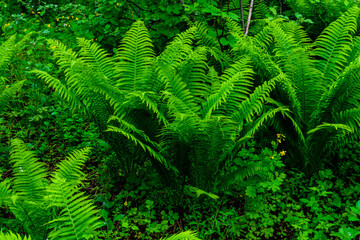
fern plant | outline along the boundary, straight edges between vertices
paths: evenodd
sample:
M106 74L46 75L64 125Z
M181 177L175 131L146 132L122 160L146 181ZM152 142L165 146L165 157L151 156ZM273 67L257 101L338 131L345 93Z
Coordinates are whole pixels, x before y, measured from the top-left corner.
M65 80L59 80L45 72L37 70L33 71L51 87L76 110L86 114L97 126L101 132L102 136L110 145L116 154L118 161L114 161L111 167L117 177L119 170L123 170L127 173L132 173L136 171L138 165L149 159L168 167L166 161L159 153L158 145L153 144L154 135L158 128L158 121L165 121L156 103L158 97L156 94L160 88L161 83L156 81L152 76L154 72L151 64L155 59L153 48L147 29L142 22L138 20L126 34L119 47L115 56L111 57L97 44L85 39L77 39L80 50L76 53L58 41L48 40L50 47L54 48L54 57L58 59L58 64L65 73ZM107 126L111 115L121 120L116 123L111 120L120 131L107 131Z
M285 107L280 107L276 109L267 110L264 106L271 91L275 86L280 76L275 77L269 81L259 86L255 86L250 58L246 57L238 60L225 69L220 77L215 69L207 64L207 55L213 51L209 46L199 46L194 43L199 35L195 34L199 28L195 25L172 41L158 58L156 66L158 76L164 84L164 88L162 92L162 97L167 107L166 117L168 122L161 128L160 143L163 154L179 171L182 177L189 178L192 184L208 191L216 191L214 182L219 181L223 187L228 180L217 179L218 173L225 170L226 162L233 160L245 140L252 137L257 130L269 119L279 112L283 113L289 110ZM182 49L178 52L174 49Z
M96 229L103 225L98 221L99 218L98 213L91 201L77 187L84 175L80 170L84 165L91 148L85 148L81 150L75 150L63 161L58 165L56 170L51 174L50 181L43 165L35 156L33 152L28 150L25 144L19 138L11 141L11 155L10 160L13 165L13 177L12 182L5 181L0 184L0 202L1 206L9 207L11 211L22 224L26 233L30 234L35 239L83 239L94 233Z
M0 72L4 74L6 69L10 62L15 56L19 49L24 46L29 39L33 33L29 33L18 42L16 35L9 37L6 41L1 44L0 49ZM25 80L18 81L9 86L5 77L0 77L0 112L2 112L7 105L9 101L13 98L23 85Z
M279 74L284 74L274 93L272 104L277 107L288 106L291 111L282 116L278 115L273 119L272 124L277 131L286 135L287 142L293 165L305 169L309 173L322 167L323 162L333 146L343 146L349 141L358 137L358 130L360 121L359 108L359 76L358 72L359 64L359 36L354 36L357 31L357 21L359 14L359 7L353 7L335 22L331 23L312 44L303 29L291 22L269 22L268 26L263 29L262 33L245 40L240 39L234 53L238 57L249 54L254 60L259 77L263 81Z

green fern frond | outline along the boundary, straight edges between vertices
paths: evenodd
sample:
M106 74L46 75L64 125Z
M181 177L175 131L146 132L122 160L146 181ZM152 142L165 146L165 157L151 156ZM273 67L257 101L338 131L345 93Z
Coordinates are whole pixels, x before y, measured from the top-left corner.
M223 107L230 113L236 110L238 103L246 99L248 94L250 93L250 89L253 85L252 80L252 76L253 72L249 64L250 62L250 58L245 58L231 66L231 68L226 69L220 80L221 85L219 85L217 89L214 89L212 93L203 104L201 112L204 119L209 119L213 111L219 108L221 104L225 104L227 106Z
M322 80L324 85L331 84L337 77L344 67L350 54L351 50L352 36L357 29L357 21L359 14L359 7L354 7L349 9L345 14L335 21L330 24L322 33L317 39L314 43L316 47L314 51L313 50L313 55L321 58L321 60L316 60L315 64L317 69L321 71L322 75Z
M2 112L9 102L16 94L22 87L25 81L25 80L21 81L18 81L13 84L8 88L0 89L0 112Z
M42 200L44 196L45 192L46 183L45 182L47 175L43 166L38 160L35 156L34 152L28 150L23 141L19 139L15 139L11 141L11 146L10 161L13 165L14 180L13 184L13 188L16 193L30 201L38 202Z
M120 126L119 127L113 126L108 126L107 132L116 132L121 134L133 142L134 142L135 145L139 144L143 150L147 152L166 167L167 169L171 169L171 167L168 163L166 159L159 153L160 148L157 143L151 141L149 137L141 130L137 129L135 126L121 118L115 116L111 116L108 121L108 123L112 121L113 121L117 122Z
M62 99L63 99L69 103L73 111L77 110L78 109L82 109L80 106L82 105L80 101L74 92L70 90L59 80L55 78L46 72L39 70L33 70L30 72L35 74L40 78L44 80L46 84L58 93Z
M95 43L91 43L91 40L87 40L83 38L77 38L78 46L81 47L80 52L79 52L81 57L83 57L84 61L89 64L92 68L94 68L96 72L100 72L102 75L106 76L107 79L112 80L113 80L114 76L115 75L113 70L114 66L114 63L107 52L105 50L101 49L99 44Z
M328 121L332 118L333 114L337 112L360 107L358 99L360 95L360 76L359 72L360 68L360 61L356 60L344 69L336 81L331 84L326 91L324 91L322 95L317 104L316 108L311 117L310 126L314 127L319 124L323 121Z
M311 40L308 36L307 32L305 31L301 25L298 25L295 21L292 21L288 22L284 22L281 27L287 34L291 36L292 39L294 39L295 43L299 46L306 48L306 49L310 47L311 45Z
M14 204L16 199L16 196L10 188L11 184L9 180L7 179L6 179L1 182L0 183L0 207L5 206L12 204Z
M95 209L95 205L91 203L93 201L84 196L84 192L80 192L71 182L66 182L66 179L55 178L52 183L47 189L50 196L51 206L57 207L61 209L60 216L49 222L50 228L54 229L49 234L49 239L64 240L74 240L83 239L103 225L99 221L98 211Z
M0 234L0 239L3 240L31 240L31 237L30 236L26 236L22 237L18 234L15 234L11 232L6 233L6 234L1 231Z
M351 49L352 49L349 57L348 62L352 62L359 58L360 54L360 36L355 36L353 40L353 45Z
M16 47L15 48L16 37L17 36L13 35L3 43L2 44L0 47L0 69L3 69L10 61L15 53Z
M360 108L357 108L353 109L345 110L335 113L333 117L335 123L342 124L343 124L349 127L355 132L358 132L360 127Z
M163 93L164 98L167 102L170 112L175 113L179 113L196 114L200 110L200 106L197 105L190 90L187 87L186 83L183 82L180 75L176 74L172 79L166 78L166 84Z
M350 127L344 124L325 123L324 123L323 123L308 131L307 133L309 136L309 137L315 133L319 131L321 131L329 129L333 129L337 131L339 130L349 132L349 133L353 132L353 129Z
M159 240L199 240L201 239L197 237L195 232L194 232L190 230L188 231L182 232L171 236L166 238L162 238Z
M119 62L115 64L116 82L116 86L122 90L132 91L141 90L146 90L147 85L146 83L147 79L146 78L149 73L149 68L153 61L155 56L152 43L148 32L145 25L142 21L138 21L133 24L131 28L125 35L118 49L118 53L116 57Z
M269 96L271 91L274 89L276 82L277 78L274 78L257 87L253 92L246 100L241 102L238 107L237 111L231 114L231 118L236 122L242 123L244 121L250 122L252 117L256 115L254 114L260 115L263 109L264 104L266 100Z
M226 190L229 186L237 182L241 182L245 179L255 175L255 174L263 169L262 165L258 163L253 163L243 167L239 168L235 171L230 174L228 174L224 177L221 179L219 179L217 184L216 189L222 191Z
M52 174L52 178L56 178L64 179L68 182L79 181L84 177L84 175L81 170L85 163L88 159L88 156L91 150L91 147L87 147L80 150L75 150L70 153L66 158L66 160L64 160L60 163L57 166L57 170Z
M184 32L179 34L167 45L165 49L157 58L156 64L158 73L162 79L173 76L176 72L176 70L179 66L181 62L185 59L192 50L191 46L195 37L195 33L197 29L196 27L192 27Z
M71 68L78 57L78 54L71 49L67 49L67 48L64 44L57 40L49 39L48 38L47 43L49 47L53 52L53 56L58 59L57 63L59 64L61 69L65 69L66 70L71 69Z
M280 113L283 115L285 115L285 113L291 111L287 108L289 107L282 106L284 107L280 107L273 109L272 109L262 114L257 120L253 122L253 124L250 129L246 132L245 137L249 137L254 136L254 135L260 128L260 127L264 126L264 123L269 120L269 119L274 118L275 114Z
M273 60L273 58L263 46L259 46L254 40L254 39L250 37L246 37L241 39L237 41L237 44L233 48L232 53L235 61L239 59L243 58L244 55L250 56L252 61L254 65L255 70L258 74L266 79L273 78L280 74L282 72L280 68Z

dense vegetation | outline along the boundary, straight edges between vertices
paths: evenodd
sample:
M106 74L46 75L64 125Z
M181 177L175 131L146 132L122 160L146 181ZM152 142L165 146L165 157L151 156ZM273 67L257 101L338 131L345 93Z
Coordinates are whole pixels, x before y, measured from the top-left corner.
M360 7L356 1L338 0L239 0L122 1L118 0L33 1L1 1L0 92L0 239L11 240L82 239L354 239L360 235L360 183L360 141Z

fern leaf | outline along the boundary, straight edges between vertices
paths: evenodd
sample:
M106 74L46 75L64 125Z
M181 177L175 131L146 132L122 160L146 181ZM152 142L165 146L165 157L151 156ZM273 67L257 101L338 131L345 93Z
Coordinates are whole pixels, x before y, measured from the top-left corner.
M252 117L256 114L258 115L262 112L263 106L266 100L269 96L271 91L275 86L275 85L277 78L274 78L267 82L266 82L260 86L257 87L254 91L246 100L241 102L238 107L237 111L235 112L231 115L232 119L236 122L241 122L241 123L245 120L250 123Z
M352 36L355 32L357 28L357 21L359 14L359 7L354 7L349 9L345 14L335 21L330 24L322 33L317 39L314 43L316 47L313 53L313 55L321 58L321 60L317 60L315 64L317 69L322 73L322 80L324 85L331 84L337 77L344 67L350 54L351 49L351 45L353 37Z
M81 170L85 163L88 159L88 156L92 148L88 147L80 150L75 150L69 154L66 159L57 165L57 169L52 175L53 178L60 178L70 182L73 181L79 181L84 175Z
M10 184L11 185L9 180L6 179L0 183L0 207L9 205L15 203L16 196L10 188Z
M159 240L199 240L201 239L197 237L195 232L194 232L190 230L188 231L182 232L171 236L167 238L162 238Z
M234 111L236 108L236 103L245 100L250 92L250 88L252 87L252 74L253 72L249 65L249 58L244 58L243 60L236 63L230 68L226 70L224 74L221 77L221 85L215 90L213 94L208 97L207 101L203 103L202 110L202 114L204 119L209 119L213 111L219 108L220 105L224 103L226 104L226 110L230 112Z
M0 111L1 113L9 102L16 94L22 87L25 81L25 80L21 81L18 81L13 84L8 88L3 89L0 93Z
M147 87L146 81L148 80L146 78L150 68L149 68L151 64L154 59L154 55L153 46L151 42L150 36L143 22L142 21L138 21L133 24L131 28L125 35L118 49L117 59L119 60L115 67L117 81L116 82L116 86L123 90L131 91L140 90L144 90L144 87Z
M46 183L45 185L44 181L47 176L45 169L35 156L34 152L28 150L23 141L19 139L15 139L11 141L11 152L10 161L13 165L14 179L13 188L15 192L29 200L29 201L38 202L44 197Z
M108 121L108 122L115 121L120 124L120 127L110 126L107 127L109 128L105 131L111 132L115 132L119 133L123 135L128 139L134 142L135 145L139 144L142 148L143 150L147 152L156 159L168 169L171 169L171 167L166 160L162 155L158 153L160 148L155 142L151 141L147 135L142 131L136 128L135 126L121 118L115 116L111 116Z
M1 231L0 234L0 239L3 240L31 240L31 237L30 236L26 236L22 237L18 234L15 234L11 232L9 232L6 234Z
M262 170L262 168L261 164L257 163L253 163L243 167L239 168L235 171L230 174L228 174L224 177L221 179L217 181L219 181L216 186L216 187L219 191L223 191L227 189L230 185L234 184L234 183L243 181L245 179L255 175L258 171Z
M114 70L113 72L114 64L114 63L107 52L104 50L100 48L99 44L95 43L91 43L91 40L87 40L83 38L77 38L78 46L81 47L80 54L83 58L85 62L89 64L92 68L94 68L96 72L100 73L110 80L113 80L114 76Z
M84 196L84 193L79 191L73 184L65 181L65 179L56 178L48 188L48 192L51 200L51 205L62 209L59 216L53 220L49 222L50 226L53 230L49 234L49 239L66 240L76 240L83 239L90 234L92 233L103 225L99 221L98 211L95 209L95 205L91 203L91 200Z

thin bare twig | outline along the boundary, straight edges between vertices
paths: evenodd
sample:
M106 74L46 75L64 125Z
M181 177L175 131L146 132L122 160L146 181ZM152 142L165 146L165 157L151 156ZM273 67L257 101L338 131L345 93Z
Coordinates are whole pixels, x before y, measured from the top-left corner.
M244 34L245 34L246 37L248 34L250 24L252 12L254 3L254 0L251 0L250 5L249 13L247 23L246 30Z

